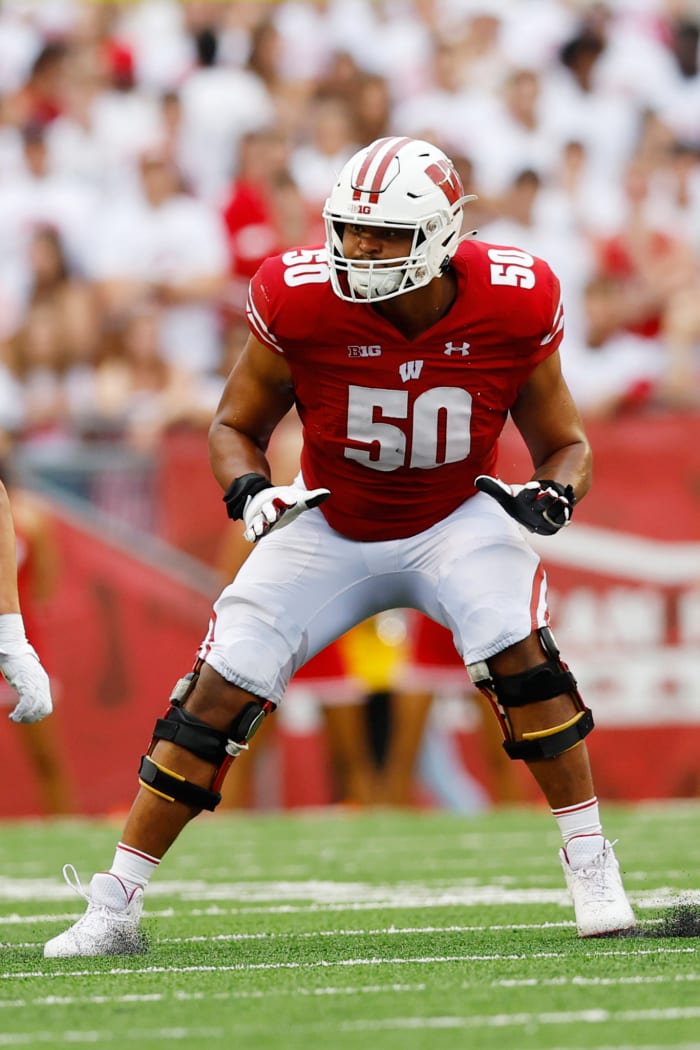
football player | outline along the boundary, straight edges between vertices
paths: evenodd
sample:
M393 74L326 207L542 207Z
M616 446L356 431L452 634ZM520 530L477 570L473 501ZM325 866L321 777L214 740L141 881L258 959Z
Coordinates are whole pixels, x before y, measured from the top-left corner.
M63 873L89 901L82 919L44 946L49 958L139 951L138 927L145 885L190 818L218 804L223 775L282 697L292 674L332 640L371 615L390 608L415 608L449 629L472 680L492 701L510 759L527 763L564 837L560 854L580 937L607 934L635 924L612 845L603 833L585 740L594 723L550 630L544 569L523 531L553 536L566 525L591 482L591 449L561 372L558 352L564 323L559 281L546 262L515 246L485 243L461 234L466 195L451 159L427 141L387 136L361 149L344 167L324 207L326 244L299 247L266 260L251 281L247 307L250 337L227 382L210 433L210 459L229 517L243 520L253 552L217 600L193 670L178 681L140 767L140 786L108 872L97 873L84 891L72 865ZM265 452L274 429L295 403L304 430L300 473L292 485L273 485ZM495 476L499 435L509 414L523 436L533 463L532 476L515 485Z

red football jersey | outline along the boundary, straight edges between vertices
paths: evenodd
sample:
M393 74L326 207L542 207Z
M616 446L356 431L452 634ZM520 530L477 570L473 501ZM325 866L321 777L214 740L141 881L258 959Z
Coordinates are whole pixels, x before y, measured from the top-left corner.
M298 411L305 431L301 465L307 487L328 487L332 494L320 507L332 528L351 539L372 541L412 536L444 518L475 492L474 477L495 471L498 438L521 386L539 363L559 347L564 329L559 282L547 263L519 249L468 240L461 245L452 261L458 284L457 298L445 316L416 339L405 338L369 304L344 302L332 291L325 247L303 247L266 260L251 281L247 313L253 335L287 360L292 373Z

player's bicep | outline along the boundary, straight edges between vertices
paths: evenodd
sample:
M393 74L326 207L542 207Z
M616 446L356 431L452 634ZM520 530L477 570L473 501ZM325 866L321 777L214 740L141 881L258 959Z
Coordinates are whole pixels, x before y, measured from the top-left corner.
M537 366L521 389L511 412L512 417L523 437L536 465L543 462L562 448L587 440L580 415L561 371L559 354L555 351Z
M250 336L225 385L211 429L222 427L232 428L250 437L261 447L265 447L274 428L281 418L287 413L294 401L294 393L290 369L283 356L275 353L254 337Z

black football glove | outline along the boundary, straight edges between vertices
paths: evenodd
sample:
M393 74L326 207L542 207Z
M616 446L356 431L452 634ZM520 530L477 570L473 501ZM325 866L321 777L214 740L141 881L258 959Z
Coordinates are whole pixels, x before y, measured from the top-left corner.
M552 535L570 523L576 499L574 491L571 485L564 486L555 481L547 479L529 482L524 485L508 485L496 478L486 475L480 475L475 480L476 488L493 497L504 509L507 513L530 531L542 535Z

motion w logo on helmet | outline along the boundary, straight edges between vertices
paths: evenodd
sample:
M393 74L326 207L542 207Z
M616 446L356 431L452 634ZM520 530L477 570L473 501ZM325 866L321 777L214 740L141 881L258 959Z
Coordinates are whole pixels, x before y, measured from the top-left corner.
M464 188L459 174L450 162L446 159L437 161L425 169L426 174L444 193L450 205L455 205L464 195Z

